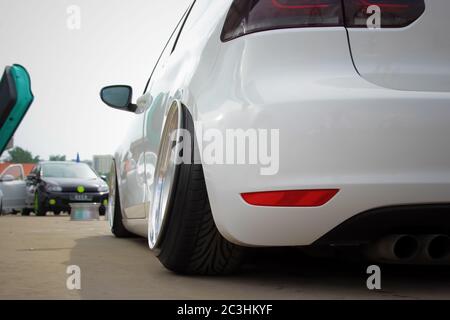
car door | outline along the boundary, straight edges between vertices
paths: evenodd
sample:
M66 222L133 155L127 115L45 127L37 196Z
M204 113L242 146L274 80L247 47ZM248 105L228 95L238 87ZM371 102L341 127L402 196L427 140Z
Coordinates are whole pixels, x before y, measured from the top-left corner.
M20 210L25 207L26 193L26 183L24 179L24 173L22 165L12 165L7 167L0 177L0 187L3 193L3 207L8 210Z
M144 113L134 115L135 118L126 138L126 143L122 149L127 151L121 153L121 159L119 159L118 176L118 181L120 188L121 203L126 219L140 219L145 217L144 203L145 189L143 175L144 171L143 167L144 147L143 135L142 131L144 119Z
M19 65L7 66L0 80L0 156L23 119L29 108L34 98L31 89L31 84L29 75L25 68Z

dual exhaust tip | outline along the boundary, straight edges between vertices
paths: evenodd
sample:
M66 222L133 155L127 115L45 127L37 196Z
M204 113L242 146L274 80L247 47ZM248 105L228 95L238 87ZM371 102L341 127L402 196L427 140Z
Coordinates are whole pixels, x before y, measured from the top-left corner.
M396 234L387 236L369 245L366 252L369 259L382 262L395 263L426 264L450 264L450 237L443 234L417 235L400 234Z

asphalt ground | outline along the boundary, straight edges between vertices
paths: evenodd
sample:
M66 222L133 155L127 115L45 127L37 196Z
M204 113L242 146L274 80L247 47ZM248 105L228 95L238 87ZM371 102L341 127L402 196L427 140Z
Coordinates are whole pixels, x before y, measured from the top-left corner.
M369 264L362 262L351 262L340 259L320 259L306 257L296 249L264 249L252 251L240 272L232 276L214 277L202 277L180 276L167 271L149 251L146 238L117 239L110 233L107 221L73 222L68 215L42 217L0 216L0 299L450 299L450 268L433 267L381 266L381 290L368 290L366 282L369 276L366 272ZM79 266L81 273L80 278L81 290L68 290L67 283L69 266Z

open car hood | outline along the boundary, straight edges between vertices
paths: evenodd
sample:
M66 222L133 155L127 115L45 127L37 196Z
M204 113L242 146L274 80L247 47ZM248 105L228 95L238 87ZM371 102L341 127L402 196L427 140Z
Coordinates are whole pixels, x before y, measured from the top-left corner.
M31 84L30 77L25 68L16 64L15 65L6 67L3 75L0 81L0 157L1 155L23 119L34 99L31 89Z

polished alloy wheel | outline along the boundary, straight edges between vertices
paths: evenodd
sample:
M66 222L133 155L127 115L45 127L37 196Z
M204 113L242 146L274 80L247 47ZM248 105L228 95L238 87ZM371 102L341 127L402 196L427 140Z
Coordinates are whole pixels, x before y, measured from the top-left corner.
M113 227L114 215L115 208L116 190L116 176L115 169L111 171L110 184L110 190L108 198L108 204L106 212L108 221L111 228Z
M180 108L172 108L168 115L163 134L163 139L160 147L159 156L156 167L154 181L152 191L152 196L148 221L148 239L150 248L154 249L158 248L167 214L172 196L177 173L177 161L181 151L180 132L181 115Z

